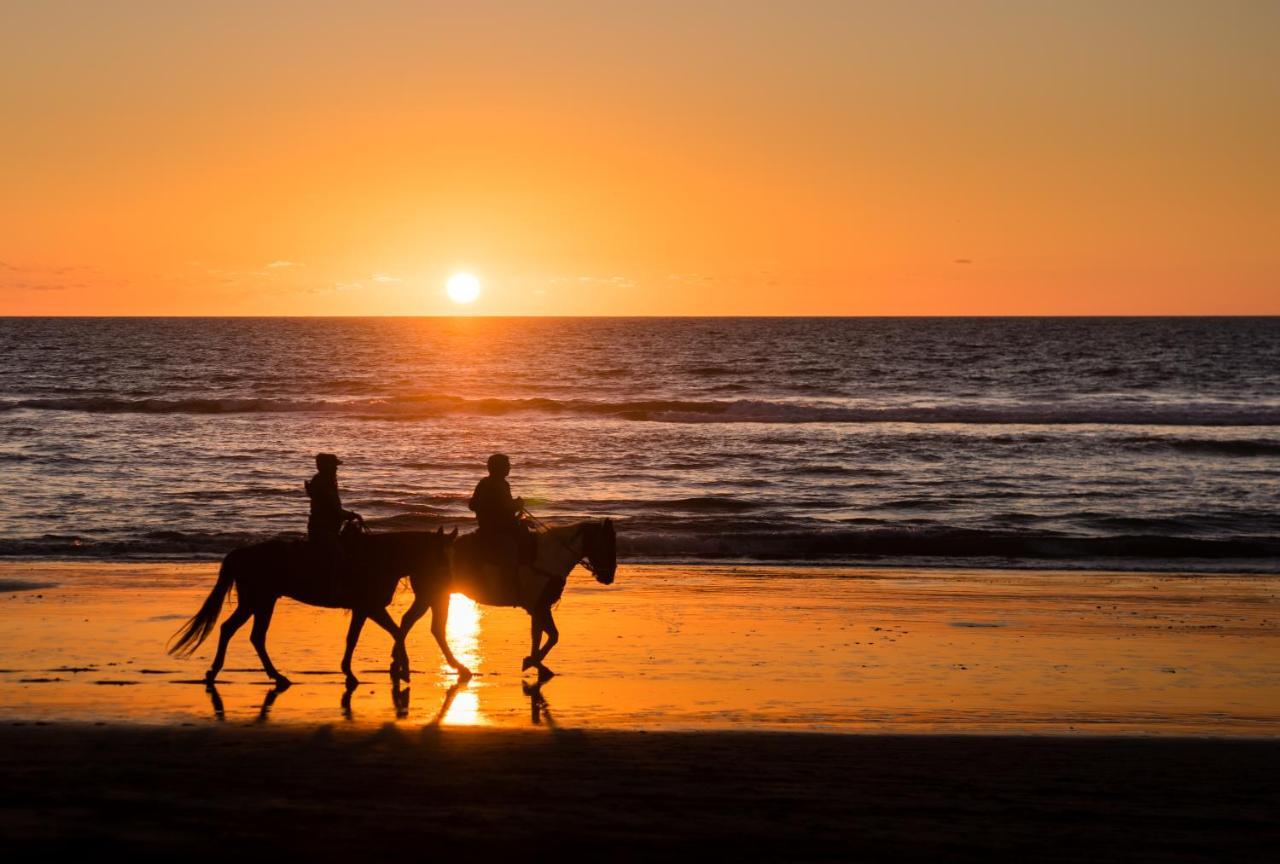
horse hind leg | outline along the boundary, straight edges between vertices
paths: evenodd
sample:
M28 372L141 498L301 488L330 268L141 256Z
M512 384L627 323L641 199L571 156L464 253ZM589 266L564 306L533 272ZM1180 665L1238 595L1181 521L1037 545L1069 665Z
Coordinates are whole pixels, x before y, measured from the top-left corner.
M415 596L414 601L402 617L400 624L400 628L406 636L415 623L431 608L429 602L423 598Z
M351 668L352 658L362 629L366 619L363 613L353 611L347 635L346 646L341 666L345 679L346 686L353 689L359 683Z
M212 685L225 662L226 653L230 640L239 629L253 614L252 610L241 603L235 608L231 614L221 626L218 645L210 667L205 676L206 683Z
M288 687L291 683L288 678L278 671L271 661L266 649L266 636L277 599L273 598L254 609L254 623L251 631L250 640L256 650L266 672L276 683L280 687Z

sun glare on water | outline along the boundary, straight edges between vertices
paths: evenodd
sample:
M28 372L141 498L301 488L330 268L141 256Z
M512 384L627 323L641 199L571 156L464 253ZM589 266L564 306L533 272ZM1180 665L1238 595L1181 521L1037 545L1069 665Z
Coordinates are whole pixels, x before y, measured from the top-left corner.
M446 284L446 291L451 300L459 304L468 304L476 300L480 296L481 287L479 279L471 273L459 272L449 277Z

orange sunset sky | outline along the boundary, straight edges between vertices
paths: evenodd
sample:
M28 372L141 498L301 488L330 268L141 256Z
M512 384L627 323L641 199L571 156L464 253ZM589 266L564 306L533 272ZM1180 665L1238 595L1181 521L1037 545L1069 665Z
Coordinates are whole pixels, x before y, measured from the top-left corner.
M1280 2L635 2L528 3L0 2L0 314L394 315L469 314L1280 314ZM442 290L455 271L474 272L484 285L479 301L459 307Z

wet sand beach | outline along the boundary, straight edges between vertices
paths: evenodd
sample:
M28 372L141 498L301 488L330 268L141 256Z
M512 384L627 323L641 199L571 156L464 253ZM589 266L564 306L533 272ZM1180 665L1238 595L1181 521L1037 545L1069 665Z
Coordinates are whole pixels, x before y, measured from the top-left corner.
M354 663L363 685L346 695L338 668L348 619L344 613L281 601L267 643L276 665L295 682L287 692L274 694L243 629L233 642L215 694L199 685L214 647L208 642L188 661L167 656L164 642L199 605L215 578L216 564L7 563L0 579L42 587L0 594L0 719L167 724L192 722L385 723L528 727L543 712L564 728L685 729L1003 733L1280 734L1280 581L1272 577L780 567L626 566L610 588L575 573L555 614L563 636L546 663L559 674L532 698L519 663L528 650L528 618L521 610L479 607L457 597L449 621L450 644L476 676L448 699L454 679L423 621L408 637L414 675L408 701L392 699L387 673L390 637L367 624ZM407 591L396 596L396 617L412 599Z
M560 674L539 688L518 670L529 636L524 613L456 602L450 642L477 676L461 687L443 665L424 623L409 639L415 677L409 689L393 690L385 674L390 638L368 629L354 664L363 683L348 693L337 670L346 617L283 601L268 639L274 660L296 683L284 691L269 686L243 633L216 688L199 684L212 645L185 661L165 656L164 640L202 600L216 574L213 564L9 563L0 576L0 770L5 804L0 832L20 854L94 849L218 858L229 850L332 858L366 854L557 857L581 851L625 859L683 854L785 859L844 858L1262 860L1277 840L1275 777L1280 764L1280 585L1271 577L850 568L626 566L608 589L575 575L556 614L563 640L547 662Z

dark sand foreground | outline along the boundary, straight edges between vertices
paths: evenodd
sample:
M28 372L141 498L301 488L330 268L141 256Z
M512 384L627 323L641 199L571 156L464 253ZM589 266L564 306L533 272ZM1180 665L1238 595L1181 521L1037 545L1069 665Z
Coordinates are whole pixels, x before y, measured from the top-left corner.
M677 857L803 859L1246 860L1267 860L1280 845L1280 741L1251 739L895 736L709 732L669 733L370 728L230 727L158 728L21 724L0 728L1 829L8 861L67 853L171 855L178 859L290 855L305 859L416 860L560 859L587 851L611 860Z

